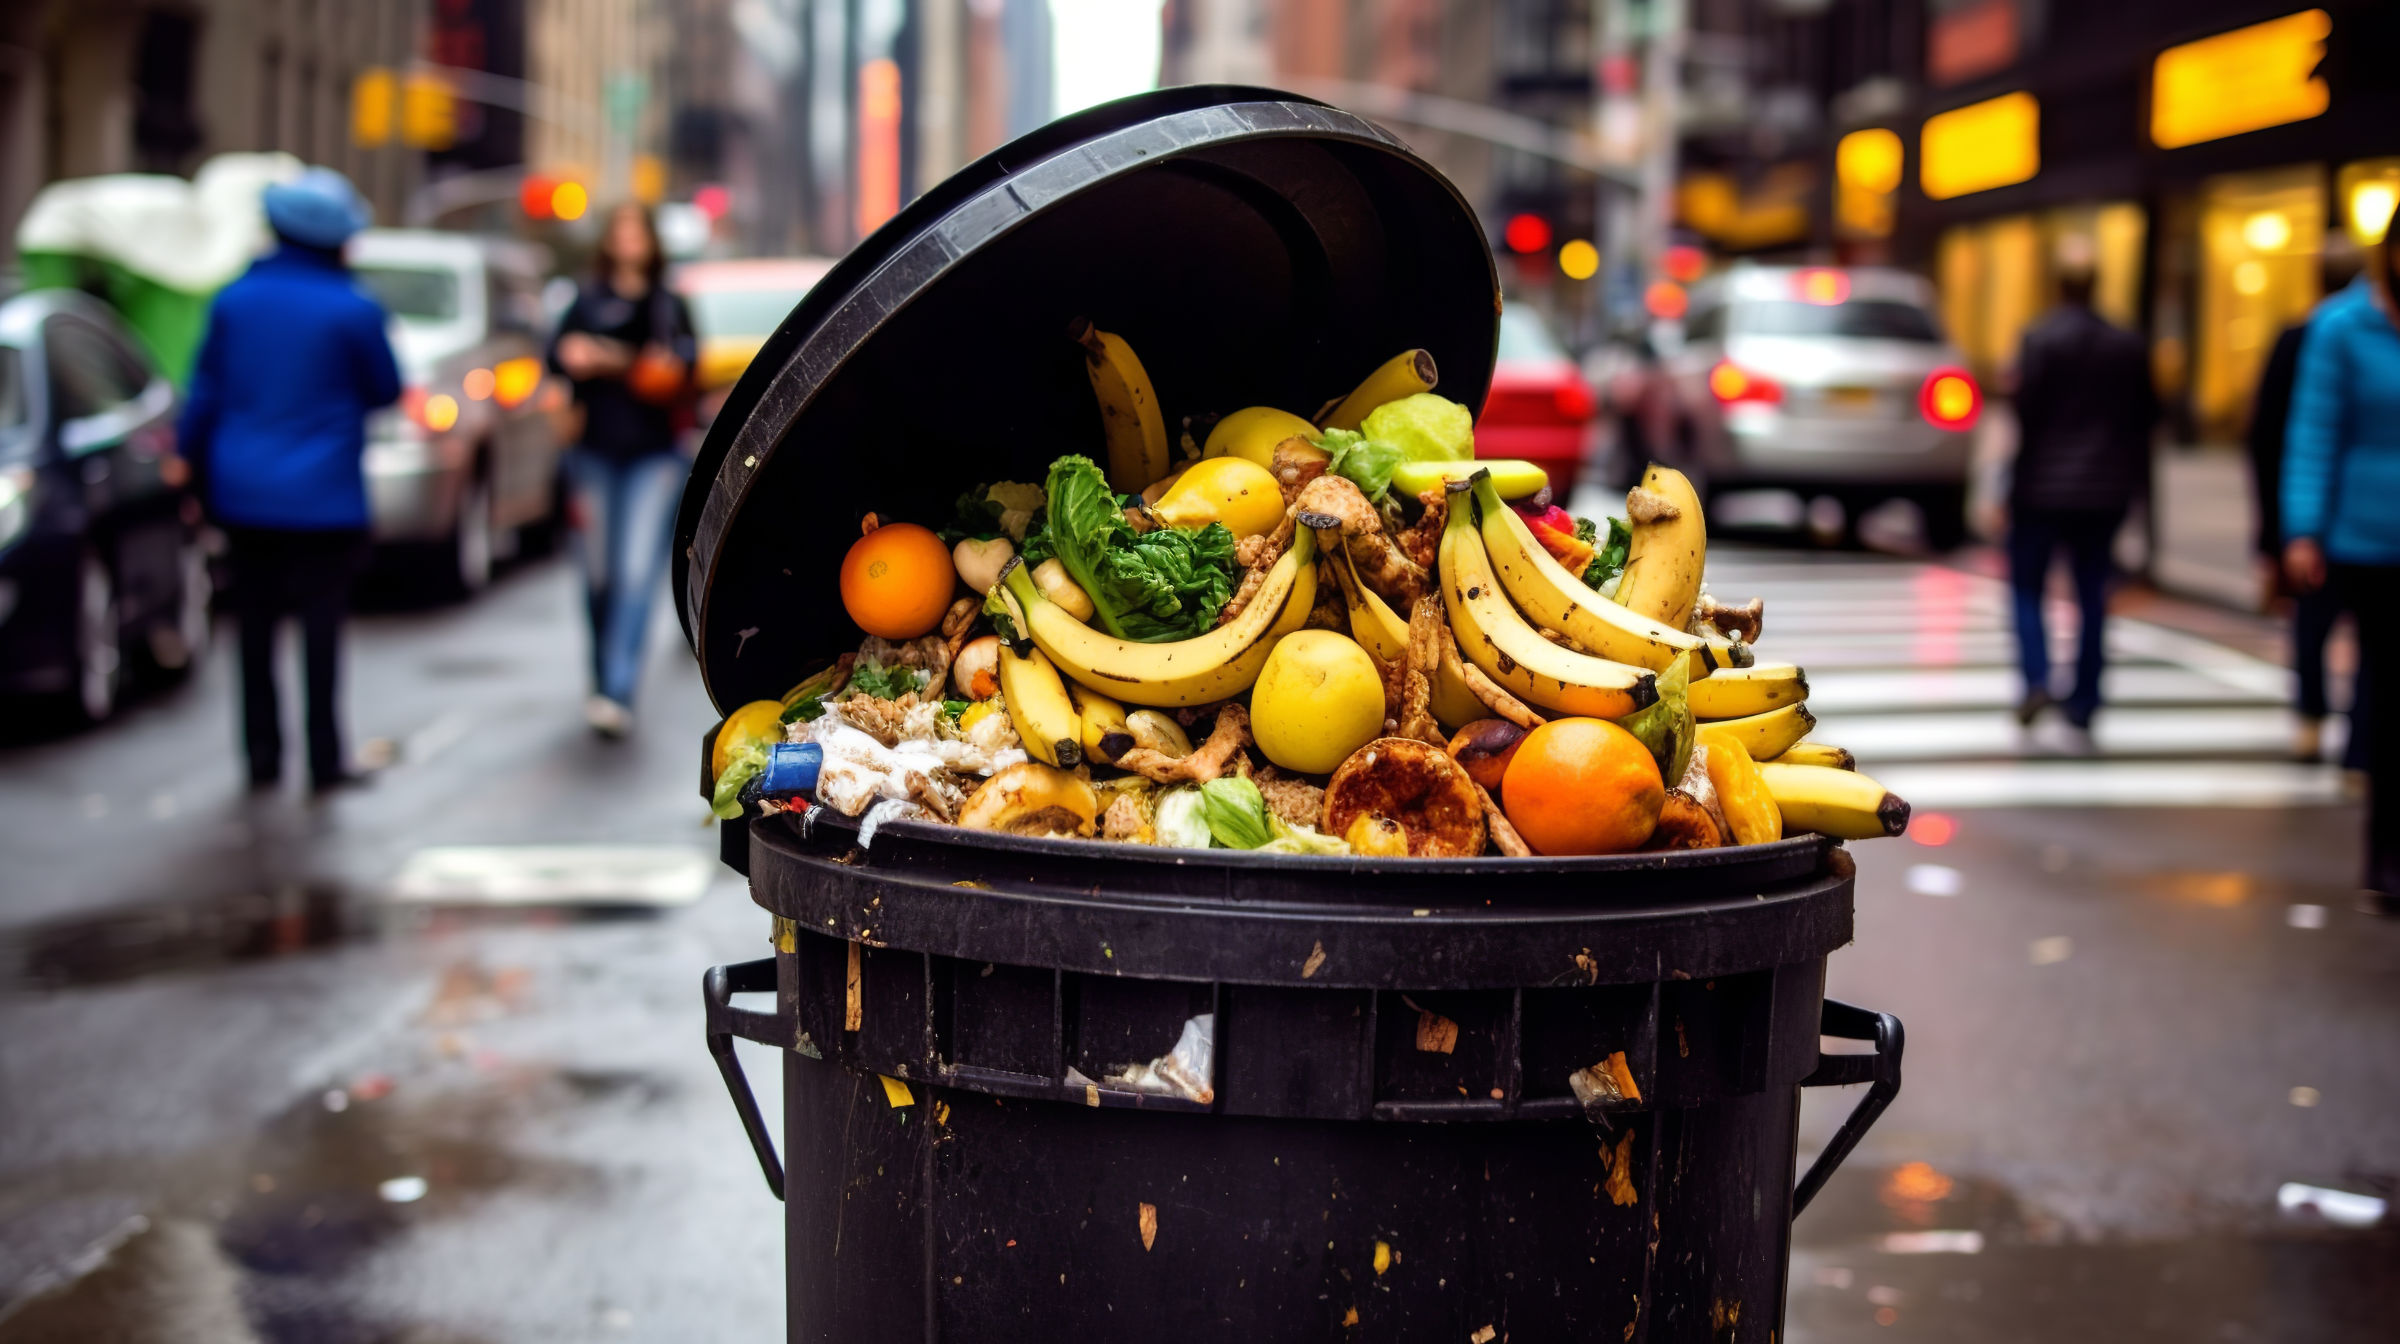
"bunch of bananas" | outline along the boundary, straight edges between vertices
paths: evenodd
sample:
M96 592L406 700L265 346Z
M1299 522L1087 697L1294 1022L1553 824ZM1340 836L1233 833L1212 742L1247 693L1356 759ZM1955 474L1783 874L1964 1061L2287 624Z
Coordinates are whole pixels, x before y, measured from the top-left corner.
M1488 475L1449 484L1449 514L1439 549L1439 577L1450 624L1465 657L1525 703L1559 714L1622 719L1656 699L1655 676L1680 658L1687 664L1689 710L1713 741L1734 743L1759 767L1757 776L1788 828L1854 839L1898 834L1906 826L1907 804L1856 770L1848 751L1804 740L1816 722L1808 710L1806 674L1792 663L1759 662L1742 639L1727 637L1698 618L1707 533L1700 500L1683 473L1653 463L1628 499L1631 540L1615 600L1599 595L1552 557L1517 512L1503 503Z

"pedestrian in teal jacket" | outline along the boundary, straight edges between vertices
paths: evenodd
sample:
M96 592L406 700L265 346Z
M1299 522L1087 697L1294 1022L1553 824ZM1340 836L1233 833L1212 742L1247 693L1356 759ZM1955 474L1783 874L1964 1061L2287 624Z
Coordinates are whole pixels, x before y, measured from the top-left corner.
M2330 583L2351 608L2358 626L2362 687L2379 712L2368 715L2369 792L2366 883L2386 913L2400 914L2400 694L2400 469L2400 274L2394 269L2400 229L2391 229L2370 253L2365 275L2317 311L2302 342L2286 435L2283 492L2286 570L2303 592Z
M280 246L214 298L180 429L180 442L198 468L210 516L226 530L241 638L243 728L251 785L263 789L280 781L283 753L274 651L278 626L287 615L299 616L306 650L308 758L314 786L322 791L354 780L341 743L336 704L339 636L350 585L368 544L369 514L363 467L366 415L396 400L402 388L381 308L354 282L342 259L342 246L369 221L367 207L346 177L315 167L296 180L267 187L262 205Z

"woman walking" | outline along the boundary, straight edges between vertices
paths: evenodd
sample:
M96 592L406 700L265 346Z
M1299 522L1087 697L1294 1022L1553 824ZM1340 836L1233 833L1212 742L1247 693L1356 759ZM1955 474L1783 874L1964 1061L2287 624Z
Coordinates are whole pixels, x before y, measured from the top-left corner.
M676 439L686 407L695 348L694 330L685 303L662 285L664 261L653 219L644 207L626 203L610 214L592 275L563 316L550 355L551 365L571 379L581 418L581 435L564 461L591 628L591 690L585 714L594 731L614 738L628 732L646 644L650 608L669 556L671 522L688 465Z
M2296 587L2307 593L2330 583L2338 599L2352 611L2358 630L2362 684L2361 698L2376 707L2367 717L2368 816L2366 884L2382 912L2400 915L2400 685L2400 490L2400 228L2394 228L2369 252L2366 273L2316 311L2303 338L2286 437L2283 492L2286 571Z

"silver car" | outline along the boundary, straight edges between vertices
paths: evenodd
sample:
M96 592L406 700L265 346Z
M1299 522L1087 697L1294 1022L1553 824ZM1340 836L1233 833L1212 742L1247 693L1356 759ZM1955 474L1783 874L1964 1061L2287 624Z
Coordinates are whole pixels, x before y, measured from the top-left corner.
M564 389L544 375L541 288L549 259L542 249L518 243L436 231L368 230L349 243L347 255L355 275L388 311L391 338L406 388L401 405L371 418L365 462L374 535L381 547L429 553L437 579L463 596L488 584L495 562L514 552L521 530L551 523L559 505L558 461L562 451L545 406Z
M1923 511L1927 541L1944 550L1964 539L1971 429L1981 411L1982 391L1940 329L1931 285L1915 274L1884 268L1738 266L1693 288L1682 346L1662 360L1650 440L1662 457L1688 472L1704 494L1747 488L1782 488L1837 497L1850 521L1886 498L1912 498Z

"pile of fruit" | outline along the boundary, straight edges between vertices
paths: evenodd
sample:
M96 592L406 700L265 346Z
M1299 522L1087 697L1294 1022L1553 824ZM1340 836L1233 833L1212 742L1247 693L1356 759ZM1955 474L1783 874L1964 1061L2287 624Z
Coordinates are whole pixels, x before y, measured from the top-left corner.
M1707 537L1699 499L1679 472L1653 465L1627 497L1624 521L1575 519L1552 501L1545 473L1531 462L1475 459L1471 412L1435 394L1435 364L1425 351L1404 351L1311 420L1273 407L1235 410L1202 429L1186 420L1178 455L1142 364L1120 337L1075 323L1097 401L1107 461L1061 456L1041 481L976 484L941 527L867 517L838 578L845 607L868 639L783 697L743 707L725 721L714 759L719 814L786 805L753 784L775 742L817 743L816 804L1004 831L1162 845L1376 856L1577 855L1769 842L1802 831L1855 839L1900 833L1909 811L1836 748L1812 742L1802 669L1755 658L1764 604L1722 604L1702 589Z

